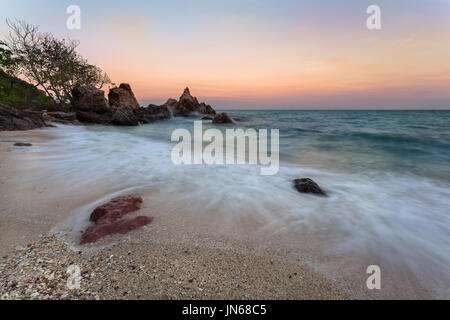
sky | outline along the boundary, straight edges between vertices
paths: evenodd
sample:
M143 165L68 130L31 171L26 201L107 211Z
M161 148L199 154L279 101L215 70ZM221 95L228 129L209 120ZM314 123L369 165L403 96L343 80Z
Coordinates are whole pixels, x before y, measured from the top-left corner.
M450 0L317 0L313 1L291 0L132 0L125 1L49 0L0 0L0 38L7 36L6 18L17 18L39 26L41 31L53 33L56 37L80 40L79 52L91 62L106 71L115 83L130 83L141 105L165 102L169 97L178 98L187 85L193 95L219 109L450 109ZM377 4L381 9L381 30L369 30L366 25L368 5ZM67 15L66 10L69 5L78 5L81 10L81 30L69 30L66 26Z

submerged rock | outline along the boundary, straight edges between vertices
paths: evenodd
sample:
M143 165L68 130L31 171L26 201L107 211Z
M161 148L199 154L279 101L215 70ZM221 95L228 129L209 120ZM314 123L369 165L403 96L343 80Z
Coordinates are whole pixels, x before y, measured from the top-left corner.
M231 124L235 122L225 113L221 113L221 114L216 115L213 120L213 123L216 124Z
M107 235L118 234L124 234L130 231L151 223L153 218L145 216L140 216L130 219L121 219L128 213L136 211L140 209L143 201L141 197L129 196L113 198L111 201L98 207L91 213L90 220L95 223L84 232L80 245L94 242Z
M28 130L45 127L48 126L45 121L43 117L39 114L30 112L25 112L9 106L0 103L0 131Z
M298 179L294 180L294 185L297 190L302 193L310 193L320 195L326 195L325 191L321 189L319 185L311 179L307 178L302 178L304 179Z
M133 109L137 109L141 107L140 106L132 90L130 85L125 83L121 83L119 87L111 88L108 95L109 103L110 107L114 108L118 108L125 105Z

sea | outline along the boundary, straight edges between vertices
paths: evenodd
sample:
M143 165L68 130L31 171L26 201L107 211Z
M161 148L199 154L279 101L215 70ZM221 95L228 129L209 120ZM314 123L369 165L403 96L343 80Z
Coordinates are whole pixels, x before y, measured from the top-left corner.
M141 188L153 188L158 191L155 200L159 211L184 212L201 220L208 219L221 230L241 231L248 236L273 235L279 237L289 233L289 246L309 253L311 265L320 270L323 259L313 259L316 253L330 254L338 261L360 255L370 264L393 269L406 270L421 280L424 286L441 290L441 296L449 298L450 278L450 111L341 111L273 110L224 110L237 122L232 125L218 125L203 120L203 129L217 128L222 131L235 128L250 129L279 129L279 170L276 175L262 176L258 165L245 164L177 165L171 160L172 149L178 143L170 140L175 129L186 129L193 133L194 122L202 117L177 118L133 127L103 126L59 126L49 129L57 138L47 145L34 150L37 156L53 173L45 178L66 181L68 187L95 185L106 181L124 192ZM298 178L311 178L328 193L326 197L298 193L292 182ZM36 171L36 179L45 179ZM325 268L332 270L334 264Z

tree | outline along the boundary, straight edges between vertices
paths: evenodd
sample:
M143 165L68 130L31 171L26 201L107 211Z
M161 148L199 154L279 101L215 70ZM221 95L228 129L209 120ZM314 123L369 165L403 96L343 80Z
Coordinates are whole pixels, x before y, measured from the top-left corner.
M97 88L101 88L111 82L107 74L102 71L99 67L92 65L78 53L76 52L79 42L74 40L58 39L52 35L47 33L40 33L38 27L28 24L23 21L15 21L7 20L7 23L11 30L8 39L5 43L15 60L17 71L23 78L44 90L46 94L54 98L58 103L63 104L72 103L72 96L71 91L75 85L91 85Z
M10 90L12 90L18 71L19 59L15 57L14 56L12 52L7 46L5 42L0 40L0 70L1 70L9 76L10 80Z

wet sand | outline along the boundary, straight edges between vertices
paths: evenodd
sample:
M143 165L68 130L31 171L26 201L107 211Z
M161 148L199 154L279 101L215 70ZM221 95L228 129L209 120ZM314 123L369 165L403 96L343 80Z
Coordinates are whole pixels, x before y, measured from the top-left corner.
M106 182L88 189L75 186L64 187L64 181L48 183L44 181L28 185L24 176L32 173L34 154L25 148L13 147L14 142L31 142L35 148L52 140L51 129L24 132L0 132L0 150L1 226L0 297L4 299L246 299L336 299L433 298L409 275L404 275L407 282L404 287L398 284L379 291L368 290L365 286L366 272L362 269L353 277L334 277L331 272L326 275L311 268L302 257L302 253L283 246L283 239L239 235L230 230L220 230L220 224L203 224L177 209L172 212L163 212L150 200L155 198L155 190L142 190L136 193L144 198L144 207L135 214L153 216L154 220L151 224L124 236L114 236L105 238L92 245L80 247L76 245L80 237L72 229L70 215L79 210L88 210L85 205L94 203L106 195L119 191ZM70 290L67 286L67 268L71 265L79 265L82 276L79 289Z

